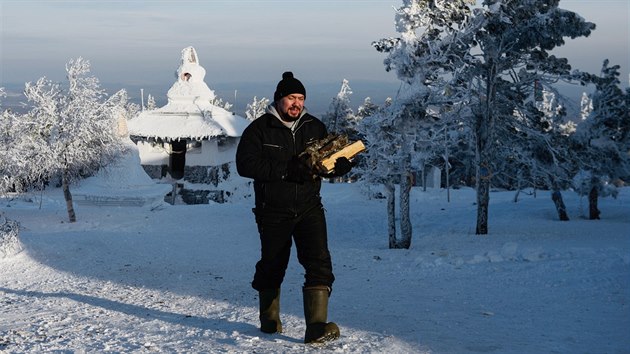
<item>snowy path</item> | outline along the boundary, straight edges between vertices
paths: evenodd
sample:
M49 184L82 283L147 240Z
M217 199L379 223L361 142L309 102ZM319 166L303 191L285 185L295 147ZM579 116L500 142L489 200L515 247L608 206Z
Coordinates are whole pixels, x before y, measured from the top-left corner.
M166 206L156 211L140 208L80 207L76 224L65 223L65 211L56 196L50 196L39 211L35 203L3 203L0 212L21 221L24 252L0 262L0 351L11 353L76 352L251 353L297 353L320 352L367 353L630 353L627 331L630 327L630 190L625 189L618 200L602 199L603 220L593 222L577 217L578 197L565 196L574 217L568 224L554 220L552 203L546 197L526 198L514 205L511 193L492 193L490 236L472 236L475 212L470 191L458 191L452 203L445 203L443 194L415 191L413 204L414 238L411 250L388 250L383 201L363 201L352 185L325 185L324 194L337 279L330 306L329 317L341 326L342 339L323 348L302 345L304 327L301 300L302 271L293 257L282 291L282 318L286 333L269 336L258 331L257 295L249 286L259 247L249 201L207 206Z

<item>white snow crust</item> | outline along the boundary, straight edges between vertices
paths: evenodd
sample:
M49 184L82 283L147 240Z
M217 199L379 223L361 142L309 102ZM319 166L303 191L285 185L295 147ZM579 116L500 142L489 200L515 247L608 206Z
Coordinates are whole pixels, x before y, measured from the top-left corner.
M69 224L60 190L44 192L41 210L38 197L0 200L0 213L21 223L20 238L24 251L0 260L0 351L11 353L141 353L566 353L626 353L630 347L630 188L622 188L617 199L600 199L601 220L584 220L586 200L571 192L563 193L571 221L559 222L549 193L538 191L537 197L523 193L516 204L512 192L496 191L491 193L489 236L474 235L476 209L473 189L452 190L450 203L446 201L446 191L413 189L411 207L414 234L410 250L392 250L388 248L385 200L366 200L356 184L324 184L322 193L329 225L329 240L336 278L330 302L329 319L340 325L342 337L337 341L319 348L302 344L304 325L301 292L303 273L293 254L282 290L281 313L285 333L270 335L259 332L257 295L250 284L260 248L249 197L222 204L196 205L161 205L157 208L76 206L78 222Z

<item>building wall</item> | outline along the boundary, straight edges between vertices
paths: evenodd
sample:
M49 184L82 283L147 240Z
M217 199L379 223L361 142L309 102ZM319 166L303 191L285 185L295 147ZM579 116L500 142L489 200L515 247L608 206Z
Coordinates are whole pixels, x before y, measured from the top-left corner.
M222 137L199 141L192 141L188 143L186 155L186 166L217 166L234 161L239 138L229 137ZM142 140L136 141L142 165L168 165L169 160L170 146L168 143L151 142Z
M234 161L239 140L239 138L227 137L220 137L199 141L189 141L187 144L187 149L185 157L185 166L182 179L191 183L208 184L216 186L220 180L226 178L226 165ZM142 140L137 140L136 143L138 147L141 163L144 169L151 178L160 179L166 176L169 169L169 155L171 151L171 147L169 143L153 142Z
M142 165L168 165L169 157L168 148L159 143L154 143L142 140L136 142L138 149L141 162Z

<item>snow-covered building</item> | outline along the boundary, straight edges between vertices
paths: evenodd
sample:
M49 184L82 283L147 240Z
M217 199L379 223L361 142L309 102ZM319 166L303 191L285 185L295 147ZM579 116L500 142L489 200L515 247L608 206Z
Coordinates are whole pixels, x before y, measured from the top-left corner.
M168 178L182 186L179 192L187 203L207 203L208 199L223 201L223 191L218 187L220 183L236 173L233 167L237 145L243 131L249 123L246 119L215 105L215 94L204 81L206 71L199 63L199 58L193 46L182 49L180 65L176 72L176 80L167 93L168 102L165 106L150 110L144 110L128 122L128 130L131 139L137 144L142 166L151 177L157 179Z

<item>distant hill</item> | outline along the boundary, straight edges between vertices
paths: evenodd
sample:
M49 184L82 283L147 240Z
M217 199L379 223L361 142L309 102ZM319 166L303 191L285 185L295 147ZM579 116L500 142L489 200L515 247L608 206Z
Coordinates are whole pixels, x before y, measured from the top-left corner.
M208 85L221 100L234 104L231 111L244 117L247 105L252 102L255 95L259 100L264 97L272 98L276 83L244 82L228 83L224 82L218 83L209 82ZM395 97L400 86L400 82L383 82L364 80L349 82L353 92L351 99L351 107L355 110L363 103L366 97L370 97L373 103L381 105L387 97ZM166 93L172 84L171 80L160 83L156 83L150 86L133 84L117 83L101 83L102 87L110 94L122 89L126 89L132 102L140 104L141 100L141 88L144 93L145 103L149 94L155 97L157 106L164 106L167 102ZM320 117L327 111L332 99L340 90L342 80L338 82L307 84L307 99L306 106L311 114ZM26 99L23 95L24 83L9 83L0 85L5 88L8 97L0 98L0 106L1 110L8 109L18 112L23 112ZM570 117L579 115L579 104L581 97L586 88L582 86L565 84L558 86L570 102L568 109Z

